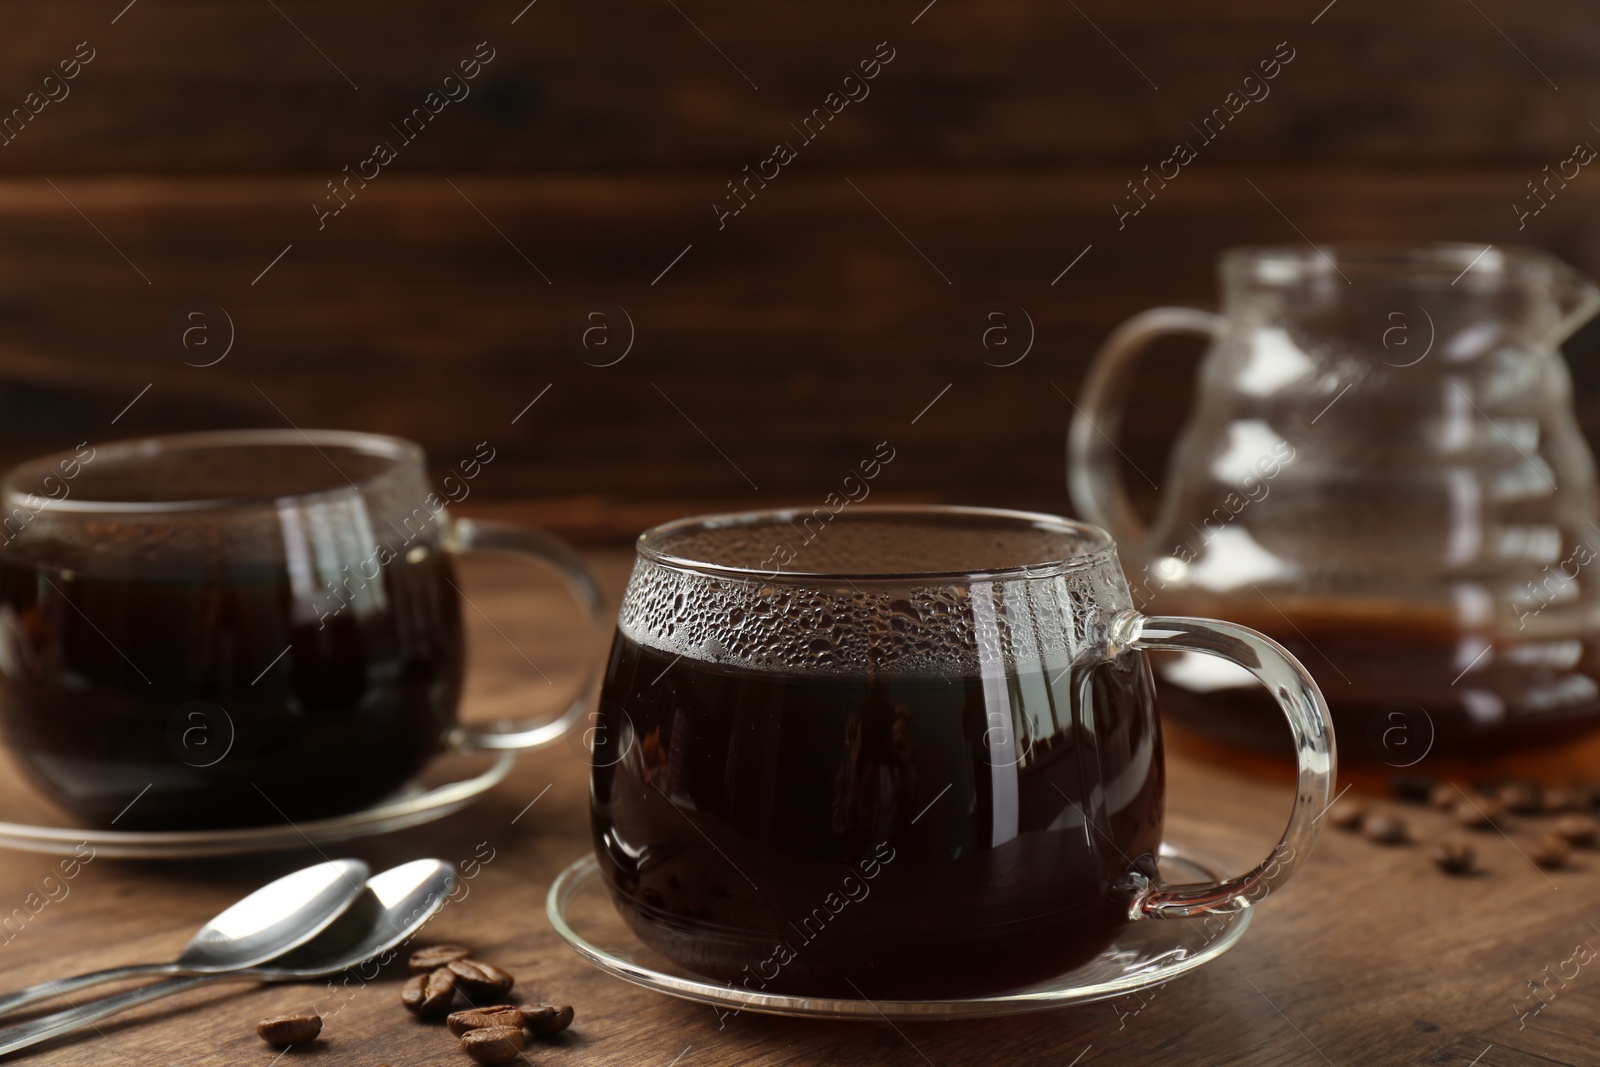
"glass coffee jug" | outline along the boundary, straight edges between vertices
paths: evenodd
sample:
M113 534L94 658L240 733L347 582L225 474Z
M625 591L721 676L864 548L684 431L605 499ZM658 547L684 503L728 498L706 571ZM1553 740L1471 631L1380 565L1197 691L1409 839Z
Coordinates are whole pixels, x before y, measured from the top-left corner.
M1162 307L1136 315L1108 338L1088 376L1068 444L1069 488L1080 514L1109 529L1121 544L1138 610L1233 619L1272 636L1308 666L1322 687L1350 762L1412 767L1430 754L1477 764L1517 748L1560 746L1600 726L1600 528L1593 457L1573 417L1570 377L1557 346L1600 308L1600 289L1541 251L1477 245L1434 245L1237 248L1221 256L1222 312ZM1154 337L1176 331L1210 338L1191 419L1175 443L1156 516L1147 527L1119 484L1116 436L1137 352ZM1286 747L1273 702L1243 672L1213 658L1179 652L1154 665L1164 705L1180 724L1231 747Z

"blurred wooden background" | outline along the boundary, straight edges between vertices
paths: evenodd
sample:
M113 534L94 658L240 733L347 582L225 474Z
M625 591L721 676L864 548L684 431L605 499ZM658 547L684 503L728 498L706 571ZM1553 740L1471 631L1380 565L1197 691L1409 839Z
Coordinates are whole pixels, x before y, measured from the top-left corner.
M1581 141L1600 144L1600 8L1575 0L1421 0L1398 7L1355 0L1222 0L1219 4L937 0L759 5L713 0L477 0L319 5L300 0L67 0L47 5L7 4L0 40L0 118L46 89L60 97L12 124L0 149L0 460L147 432L240 425L352 427L417 437L444 467L488 440L498 451L468 506L534 499L545 522L583 540L623 539L648 522L701 508L788 502L812 507L882 440L897 450L874 495L1067 510L1062 449L1073 396L1096 345L1120 319L1154 303L1213 304L1215 253L1238 243L1394 237L1536 243L1600 275L1600 177L1584 171L1519 235L1512 203ZM1295 58L1144 212L1119 231L1111 204L1231 91L1282 43ZM1171 428L1187 406L1194 354L1180 344L1155 353L1125 449L1159 480ZM885 41L895 58L809 145L792 130ZM393 128L486 40L495 58L408 144ZM720 232L711 204L784 140L799 154ZM320 231L312 203L383 140L399 155ZM1027 330L1013 311L1010 350L975 347L970 324L996 300L1026 309L1037 336L1026 358L1008 367ZM1600 330L1569 342L1585 429L1600 439ZM95 57L68 83L44 81L83 41ZM600 323L589 351L571 338Z

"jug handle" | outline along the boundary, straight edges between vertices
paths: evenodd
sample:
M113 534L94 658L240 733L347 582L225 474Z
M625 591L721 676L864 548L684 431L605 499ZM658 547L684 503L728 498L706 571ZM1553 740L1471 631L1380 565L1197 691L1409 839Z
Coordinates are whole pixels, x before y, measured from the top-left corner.
M1088 520L1107 529L1117 541L1137 555L1141 552L1147 529L1129 501L1116 469L1116 457L1122 454L1115 441L1131 377L1132 360L1146 344L1163 334L1193 334L1215 339L1222 331L1223 319L1220 315L1191 308L1161 307L1144 311L1121 324L1108 338L1096 356L1083 385L1080 405L1074 404L1075 414L1068 435L1067 461L1069 494L1078 512Z

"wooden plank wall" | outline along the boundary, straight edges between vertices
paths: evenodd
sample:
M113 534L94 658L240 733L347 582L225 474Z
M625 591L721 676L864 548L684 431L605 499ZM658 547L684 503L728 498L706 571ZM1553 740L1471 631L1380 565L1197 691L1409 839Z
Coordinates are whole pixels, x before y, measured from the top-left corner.
M703 507L816 502L882 440L897 451L875 488L882 496L1066 509L1062 451L1073 396L1097 344L1120 319L1152 304L1214 302L1213 258L1229 244L1351 238L1434 238L1538 244L1600 275L1600 178L1585 171L1520 232L1512 203L1581 141L1600 144L1600 8L1575 0L1417 0L1401 7L1348 0L1056 4L1038 0L769 4L690 0L241 3L177 0L70 0L5 7L0 68L0 462L75 442L186 428L249 425L342 426L414 436L445 466L488 439L498 451L473 504L535 499L546 522L585 540L622 538L646 522ZM1158 479L1172 427L1189 402L1193 352L1179 344L1155 352L1128 429L1128 455ZM1258 95L1143 212L1120 228L1112 203L1234 90ZM1036 342L1015 366L973 345L971 324L997 300L1027 310ZM1600 441L1600 329L1569 343L1586 431ZM795 150L736 216L726 183L765 164L781 141ZM328 193L347 168L370 176ZM1277 76L1245 85L1265 60Z

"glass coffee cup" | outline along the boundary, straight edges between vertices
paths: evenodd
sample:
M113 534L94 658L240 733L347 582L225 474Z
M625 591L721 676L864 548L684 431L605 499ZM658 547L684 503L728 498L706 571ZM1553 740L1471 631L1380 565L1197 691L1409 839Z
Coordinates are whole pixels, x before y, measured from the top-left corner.
M974 508L857 506L836 513L758 512L682 520L645 532L625 595L592 735L592 831L601 874L619 912L646 946L703 976L756 992L895 999L972 996L1012 989L1064 973L1102 953L1126 923L1241 908L1288 877L1309 852L1334 781L1334 748L1323 700L1307 672L1271 640L1233 623L1138 615L1109 536L1097 528L1046 515ZM1222 883L1168 886L1157 871L1165 806L1163 746L1144 649L1182 649L1222 657L1254 675L1279 702L1295 741L1300 783L1282 842L1257 868Z
M604 625L601 594L585 565L561 541L532 529L452 518L445 505L494 458L486 442L432 489L421 446L396 438L342 431L246 430L169 436L90 447L25 463L5 477L0 525L0 734L11 758L42 793L91 824L124 830L232 827L317 819L359 811L399 789L442 750L531 748L559 738L588 705L582 696L554 720L464 724L456 717L465 669L462 602L452 558L469 549L522 553L561 574L598 634Z

